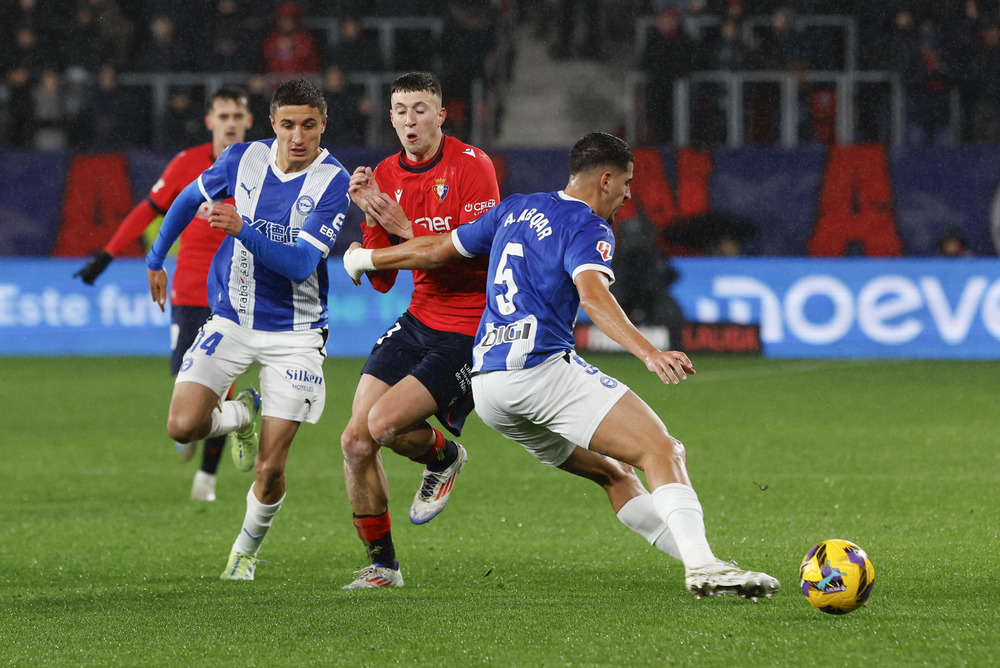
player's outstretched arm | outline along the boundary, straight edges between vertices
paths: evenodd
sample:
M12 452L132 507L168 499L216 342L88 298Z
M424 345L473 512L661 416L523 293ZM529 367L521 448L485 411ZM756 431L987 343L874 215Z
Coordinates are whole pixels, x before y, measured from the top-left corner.
M217 203L212 206L209 215L210 225L236 238L258 259L271 269L291 280L298 282L304 281L312 275L323 256L323 251L313 245L303 236L299 236L295 245L291 246L269 239L265 235L249 226L245 225L241 217L233 206L225 203Z
M418 236L396 246L376 249L366 249L356 242L352 243L344 256L345 269L356 284L360 284L361 275L368 271L388 269L435 269L453 260L463 257L456 248L450 235Z
M581 299L581 306L597 327L613 340L645 363L648 369L658 375L664 383L676 384L687 378L687 374L694 374L695 370L687 355L679 351L661 351L645 338L630 321L609 289L609 281L607 275L602 272L594 270L584 270L576 276L575 283Z
M183 231L195 216L201 203L205 199L196 180L184 188L167 211L164 218L158 234L146 258L147 269L159 270L170 248Z
M169 249L194 217L204 198L196 181L188 185L178 196L165 215L159 233L146 257L147 273L152 299L164 310L167 292L167 274L163 267L163 263Z

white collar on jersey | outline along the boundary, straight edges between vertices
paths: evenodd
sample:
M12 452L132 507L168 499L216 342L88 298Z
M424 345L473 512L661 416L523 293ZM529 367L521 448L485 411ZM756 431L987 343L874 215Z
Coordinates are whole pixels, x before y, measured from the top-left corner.
M582 200L568 195L562 190L556 192L558 196L564 200L580 202L586 204L588 207L591 206Z
M316 157L305 169L295 172L286 174L278 167L276 162L277 148L277 138L272 143L270 149L270 167L275 176L282 182L287 182L299 177L306 173L324 160L329 154L328 150L321 147Z

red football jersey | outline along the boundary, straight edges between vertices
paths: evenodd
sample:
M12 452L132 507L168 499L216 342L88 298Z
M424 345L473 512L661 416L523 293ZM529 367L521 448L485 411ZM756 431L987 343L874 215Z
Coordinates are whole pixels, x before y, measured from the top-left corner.
M413 225L414 235L447 234L458 226L475 220L499 202L500 198L494 165L485 153L452 137L444 136L438 153L427 162L415 163L407 159L404 151L383 160L374 171L374 177L381 191L396 199ZM485 304L487 257L458 260L431 271L413 270L414 287L408 311L424 324L436 330L475 335ZM389 236L381 226L371 227L362 222L366 249L390 246ZM391 287L395 279L394 270L369 273L373 286L384 292Z
M147 199L151 206L145 202L141 204L128 215L104 249L114 256L129 243L140 237L153 219L167 210L182 190L213 164L212 143L205 143L180 152L170 161L160 178L148 193ZM220 230L211 228L207 217L210 206L209 202L204 202L195 217L181 234L176 268L170 287L170 301L175 305L207 307L207 277L212 258L224 239L225 233ZM228 203L233 204L233 200L229 198Z

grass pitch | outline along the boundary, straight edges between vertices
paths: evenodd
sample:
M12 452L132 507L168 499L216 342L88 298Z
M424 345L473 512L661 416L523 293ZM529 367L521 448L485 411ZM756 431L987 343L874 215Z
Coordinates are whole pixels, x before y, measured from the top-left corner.
M683 588L683 568L619 525L598 486L543 466L472 417L462 438L471 455L447 510L427 526L410 526L406 513L419 480L420 467L387 451L384 458L393 494L390 507L406 588L389 591L340 591L365 562L343 487L338 435L346 423L360 360L329 360L327 411L318 426L303 426L289 456L287 500L262 548L255 583L218 580L242 519L251 478L223 458L216 503L196 503L187 499L197 460L181 465L163 430L172 383L164 359L0 359L0 642L2 662L17 665L278 665L723 666L773 665L992 666L1000 643L1000 616L995 598L1000 526L999 363L794 361L717 358L695 359L700 374L678 387L664 387L633 358L591 356L589 360L634 387L688 446L690 472L705 509L709 538L718 556L779 576L784 588L773 600L757 603L727 598L696 601ZM796 590L798 561L816 541L833 537L850 539L869 551L878 575L867 606L842 618L817 613Z

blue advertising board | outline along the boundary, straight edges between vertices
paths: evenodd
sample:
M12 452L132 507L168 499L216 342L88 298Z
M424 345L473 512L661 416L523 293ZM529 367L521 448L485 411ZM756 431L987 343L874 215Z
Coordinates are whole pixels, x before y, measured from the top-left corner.
M1000 259L921 259L677 258L673 262L682 276L670 289L690 321L759 324L765 356L777 358L853 358L1000 359ZM161 313L149 296L143 261L117 259L92 287L71 276L82 264L81 260L0 258L0 356L119 355L168 355L170 313ZM354 287L340 266L340 258L331 258L329 303L330 335L326 350L330 356L367 356L373 343L407 307L412 286L409 272L400 272L397 286L384 296L367 286Z
M759 325L764 355L776 358L900 358L923 359L1000 359L1000 259L889 259L723 258L678 258L673 263L682 276L670 289L688 319L700 322L732 322Z
M170 348L170 312L162 313L150 297L144 261L132 259L119 259L112 263L92 287L71 276L85 263L80 259L0 258L0 356L130 355L167 356ZM400 272L396 287L387 294L378 293L369 286L355 287L340 265L341 258L330 258L330 291L328 300L330 329L327 351L330 356L367 356L374 342L406 308L413 287L409 272Z

